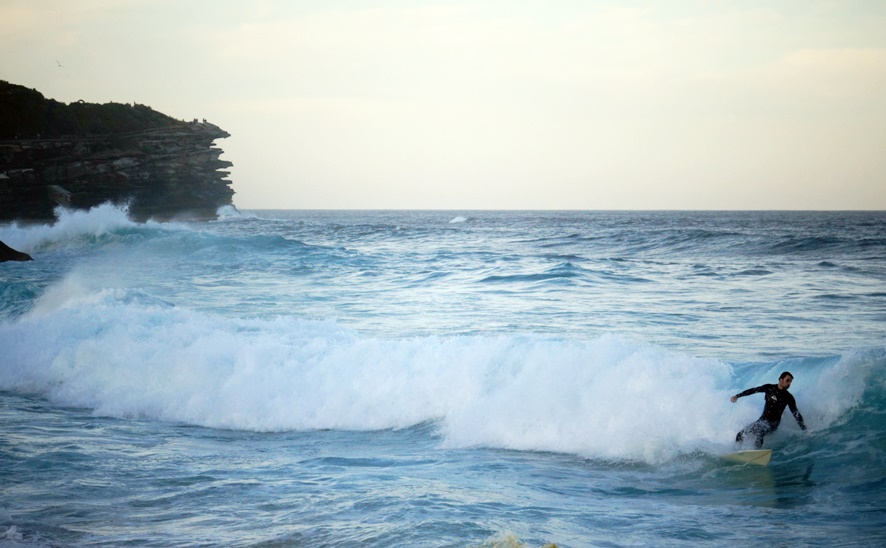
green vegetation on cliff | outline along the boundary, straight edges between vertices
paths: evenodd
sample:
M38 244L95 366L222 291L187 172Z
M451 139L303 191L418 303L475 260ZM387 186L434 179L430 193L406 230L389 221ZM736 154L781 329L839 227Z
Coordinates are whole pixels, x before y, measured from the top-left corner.
M100 104L81 102L65 104L52 99L47 99L38 91L0 80L0 139L14 139L55 138L65 136L90 136L138 131L186 124L145 106L115 103Z

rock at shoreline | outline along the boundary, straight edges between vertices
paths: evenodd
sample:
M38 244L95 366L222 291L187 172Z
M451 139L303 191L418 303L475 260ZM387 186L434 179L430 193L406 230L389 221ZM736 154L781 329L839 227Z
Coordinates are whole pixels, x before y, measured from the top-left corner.
M33 260L31 256L25 253L16 250L8 246L4 242L0 241L0 262L13 261L31 261Z
M128 205L130 215L134 220L183 218L190 219L215 219L218 208L232 204L233 193L226 169L233 164L218 157L224 152L213 145L215 140L231 136L216 125L202 121L183 122L159 113L144 105L72 103L67 105L44 97L35 90L0 81L0 221L47 221L55 219L54 209L59 205L75 209L86 209L108 202Z

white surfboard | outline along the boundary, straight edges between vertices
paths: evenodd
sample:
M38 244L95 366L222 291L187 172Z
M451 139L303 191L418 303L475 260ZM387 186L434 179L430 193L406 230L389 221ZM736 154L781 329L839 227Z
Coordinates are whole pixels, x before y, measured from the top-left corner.
M745 464L767 465L771 459L772 451L771 449L762 449L760 450L746 450L724 455L723 458L728 461L736 463Z

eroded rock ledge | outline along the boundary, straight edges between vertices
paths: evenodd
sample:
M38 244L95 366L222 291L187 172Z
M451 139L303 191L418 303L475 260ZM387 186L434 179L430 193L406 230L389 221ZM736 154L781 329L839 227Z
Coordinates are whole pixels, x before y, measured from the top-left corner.
M219 207L231 205L233 193L226 169L233 164L218 157L224 152L213 145L215 140L231 136L216 125L202 121L183 122L157 112L143 105L72 103L68 105L46 99L37 91L0 81L0 220L45 221L55 219L54 210L59 205L76 209L85 209L108 202L129 205L130 216L135 220L184 218L189 219L214 219Z

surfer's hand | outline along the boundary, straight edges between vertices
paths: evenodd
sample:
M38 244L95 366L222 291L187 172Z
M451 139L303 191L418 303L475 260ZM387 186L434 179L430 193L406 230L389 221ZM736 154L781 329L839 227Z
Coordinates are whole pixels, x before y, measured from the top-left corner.
M738 397L736 396L732 396L730 399L731 402L734 403L737 401Z

